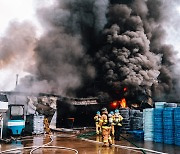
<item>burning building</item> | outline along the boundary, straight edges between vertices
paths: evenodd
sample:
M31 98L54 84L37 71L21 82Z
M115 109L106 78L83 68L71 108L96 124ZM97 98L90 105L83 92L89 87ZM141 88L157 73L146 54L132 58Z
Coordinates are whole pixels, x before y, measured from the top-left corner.
M19 48L20 54L14 52L14 47L9 48L8 44L13 44L12 41L16 42L16 39L11 40L8 36L3 40L4 46L0 48L4 55L4 64L9 62L8 59L14 59L10 55L16 55L21 56L26 47L30 50L31 58L33 62L26 69L30 75L25 76L16 87L16 91L21 91L31 93L51 93L66 97L87 98L97 97L99 104L93 106L109 105L113 108L120 107L139 107L144 108L153 106L153 100L170 101L174 98L179 99L176 95L178 92L179 76L175 76L173 71L175 66L176 58L172 47L164 43L165 37L165 31L162 24L167 20L167 16L172 12L169 9L171 5L167 5L168 2L160 0L75 0L57 0L53 6L38 9L37 14L46 32L32 44L35 40L29 31L34 28L27 27L28 31L29 39L24 39L28 36L22 35L23 43L17 43ZM78 108L87 106L70 105L67 100L63 100L62 111L66 111L65 108L69 110L75 111L74 106ZM9 33L16 38L12 23ZM22 26L15 25L16 30L22 28ZM23 44L23 48L19 47ZM24 31L19 33L25 33Z

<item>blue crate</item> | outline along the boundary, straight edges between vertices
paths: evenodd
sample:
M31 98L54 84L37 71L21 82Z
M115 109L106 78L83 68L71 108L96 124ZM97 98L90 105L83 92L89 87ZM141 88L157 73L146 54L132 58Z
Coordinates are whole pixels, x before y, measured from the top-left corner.
M164 139L163 134L154 134L154 139L163 139L163 137Z
M180 138L175 138L173 139L177 142L180 142Z
M175 117L174 116L174 114L172 113L166 113L166 111L163 115L163 118L167 118L167 119Z
M175 138L179 138L180 140L180 133L176 133L176 131L174 134Z
M170 118L174 116L174 108L165 108L163 111L163 117L165 117Z
M165 103L164 105L165 109L166 107L169 108L176 108L177 106L177 104L175 103Z
M154 129L154 134L157 133L163 133L164 132L163 129Z
M139 140L143 140L144 138L144 131L142 130L134 130L133 133L134 138L138 139Z
M180 146L180 142L175 141L175 145L176 145Z
M163 132L163 127L156 127L158 126L154 127L154 132Z
M155 108L154 110L154 114L157 115L157 114L160 115L158 114L162 115L163 113L163 108Z
M164 135L174 134L175 133L174 130L168 130L164 129L163 131Z
M163 127L165 130L174 130L175 126L174 128L174 125L170 125L164 124Z
M157 138L159 139L154 139L154 142L161 143L163 143L163 139L161 139Z
M174 117L177 117L175 118L180 119L180 107L178 107L174 109Z
M147 141L153 141L153 137L144 137L144 140Z
M161 115L154 115L154 120L162 120L163 118L163 116Z
M169 140L171 139L165 140L165 138L163 142L166 144L174 144L174 140L172 139L173 140Z
M180 119L180 112L175 112L174 110L174 119Z
M155 108L158 109L164 108L164 104L167 102L155 102Z
M180 127L180 121L174 121L174 125L178 127Z

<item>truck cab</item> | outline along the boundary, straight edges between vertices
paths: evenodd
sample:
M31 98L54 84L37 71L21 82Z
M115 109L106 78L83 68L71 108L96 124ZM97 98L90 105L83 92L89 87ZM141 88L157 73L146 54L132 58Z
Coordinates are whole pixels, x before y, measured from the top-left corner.
M24 113L24 105L15 104L11 104L10 106L9 104L9 115L7 125L7 127L9 130L10 135L21 135L24 131L25 126Z

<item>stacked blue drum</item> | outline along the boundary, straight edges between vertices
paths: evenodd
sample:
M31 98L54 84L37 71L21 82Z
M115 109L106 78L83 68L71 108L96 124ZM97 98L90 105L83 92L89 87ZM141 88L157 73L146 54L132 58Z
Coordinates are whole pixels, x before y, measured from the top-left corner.
M143 114L144 113L140 112L140 110L130 110L130 126L131 130L142 130L143 128Z
M155 102L155 108L164 108L164 107L166 103L167 102Z
M167 144L173 144L174 142L174 108L166 107L168 108L164 108L163 115L163 120L164 136L164 143Z
M149 141L153 141L154 135L154 109L152 108L148 109L144 109L143 112L143 124L144 136L144 140Z
M123 118L122 125L122 131L126 131L130 130L130 124L129 113L129 109L125 108L123 108L119 110L120 113Z
M174 117L175 131L175 144L180 146L180 107L176 108L174 110Z
M154 141L157 142L161 142L162 144L163 140L163 108L155 108L154 111Z

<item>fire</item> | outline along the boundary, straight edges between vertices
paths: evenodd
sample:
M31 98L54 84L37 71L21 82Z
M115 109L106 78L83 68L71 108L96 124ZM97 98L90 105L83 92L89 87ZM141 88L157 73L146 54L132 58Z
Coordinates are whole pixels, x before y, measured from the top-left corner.
M125 93L127 90L126 86L123 90L124 90Z
M126 108L127 107L126 100L125 98L124 98L120 100L116 100L110 103L110 107L113 109L119 108L119 106L123 108Z
M113 109L116 109L118 106L118 102L116 101L114 101L110 103L110 107Z
M127 107L126 103L126 99L124 97L120 102L121 107L123 108Z

